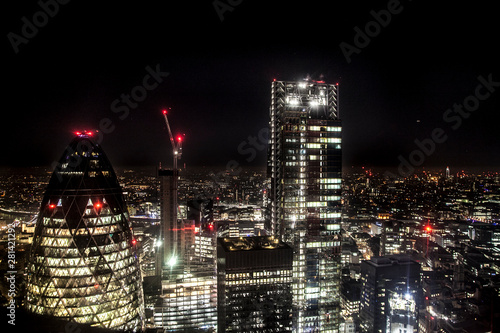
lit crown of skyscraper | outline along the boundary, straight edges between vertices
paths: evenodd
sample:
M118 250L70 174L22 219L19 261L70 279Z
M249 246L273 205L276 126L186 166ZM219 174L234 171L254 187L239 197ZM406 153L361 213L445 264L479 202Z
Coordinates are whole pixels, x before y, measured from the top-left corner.
M78 132L63 154L50 180L41 204L27 270L28 278L26 307L31 312L101 327L132 331L143 327L143 301L140 270L134 246L136 242L129 227L128 216L122 192L112 166L100 146L92 142L92 132Z

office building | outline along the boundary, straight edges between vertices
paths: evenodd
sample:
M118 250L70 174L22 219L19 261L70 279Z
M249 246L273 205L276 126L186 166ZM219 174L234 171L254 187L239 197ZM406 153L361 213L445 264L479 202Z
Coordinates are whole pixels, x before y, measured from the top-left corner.
M199 270L194 273L186 273L178 275L176 279L163 279L161 282L161 296L158 300L154 308L153 319L155 327L163 329L168 332L212 332L216 326L217 316L217 291L215 281L215 267L207 267L204 271Z
M189 331L206 332L213 331L217 323L217 313L216 304L217 300L215 254L215 243L216 231L206 226L204 214L208 203L192 202L187 202L187 214L189 219L180 219L177 194L178 170L159 169L161 199L161 216L162 244L157 259L157 275L161 277L161 293L157 300L153 309L153 320L155 327L171 332L185 332Z
M272 83L270 115L270 134L268 154L268 175L271 181L270 202L271 229L272 233L291 246L294 252L293 266L294 332L335 332L339 330L340 308L340 236L342 164L342 153L341 124L338 105L338 85L309 80L296 82L288 81L276 81Z
M258 333L285 332L292 332L292 263L293 253L291 247L272 236L262 236L258 237L218 238L217 253L218 332L254 332Z
M129 225L129 219L121 188L111 165L100 146L92 141L92 132L80 132L71 142L65 151L52 175L42 200L37 220L29 262L26 269L28 281L27 286L26 306L28 311L32 313L99 327L127 331L134 331L143 329L144 308L141 275L135 247L136 242Z
M420 264L403 255L392 255L394 256L374 257L361 263L361 283L362 281L360 308L360 331L364 333L413 333L418 331L418 316L421 293L420 282Z

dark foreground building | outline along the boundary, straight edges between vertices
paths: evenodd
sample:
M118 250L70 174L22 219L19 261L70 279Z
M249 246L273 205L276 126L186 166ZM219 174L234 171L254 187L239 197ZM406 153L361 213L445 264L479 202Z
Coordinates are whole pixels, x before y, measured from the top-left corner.
M360 309L360 328L362 333L414 333L418 331L418 316L420 300L420 264L404 255L391 255L393 256L374 257L361 263L361 279L362 283Z
M92 132L77 133L77 135L66 149L51 178L42 201L37 221L27 270L28 278L26 304L27 311L35 314L98 327L129 331L141 330L143 326L144 309L139 264L135 249L135 243L129 223L127 210L119 183L112 167L100 146L92 141Z
M292 263L293 251L289 246L273 236L262 236L258 237L218 238L217 256L218 332L257 332L261 333L272 332L292 332Z

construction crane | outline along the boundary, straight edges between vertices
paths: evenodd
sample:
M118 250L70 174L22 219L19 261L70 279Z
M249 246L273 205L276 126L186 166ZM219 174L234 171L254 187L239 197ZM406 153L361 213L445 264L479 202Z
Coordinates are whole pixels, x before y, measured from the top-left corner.
M167 248L171 246L173 251L169 253L169 257L165 258L169 267L172 268L176 263L178 254L176 250L175 250L177 246L179 241L179 237L178 233L180 229L177 222L178 210L179 208L177 203L178 199L178 168L177 170L178 161L182 155L182 144L183 138L181 135L177 135L174 139L169 123L167 116L168 111L165 108L162 112L166 123L169 134L170 141L172 146L173 158L173 173L171 189L172 191L172 201L173 205L171 221L172 225L169 226L170 232L173 232L173 238L172 240L174 245L167 244L165 239L164 250L167 255Z
M181 158L182 154L182 139L183 139L181 135L179 135L174 139L169 123L167 116L168 111L165 108L162 112L166 123L169 134L170 139L173 151L173 169L177 171L177 161Z

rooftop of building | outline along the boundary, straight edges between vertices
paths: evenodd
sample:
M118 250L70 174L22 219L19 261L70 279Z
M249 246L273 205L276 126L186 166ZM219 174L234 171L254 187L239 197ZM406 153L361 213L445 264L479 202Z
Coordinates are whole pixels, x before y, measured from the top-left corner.
M290 248L288 245L281 241L277 238L273 236L258 236L254 237L233 237L219 238L219 243L223 246L224 250L229 252L240 251L265 250L269 250L285 248Z
M368 263L374 266L380 267L383 266L391 266L395 264L401 265L418 264L416 261L412 260L413 259L409 256L402 254L398 255L382 256L376 257L372 257L370 260L366 261Z

